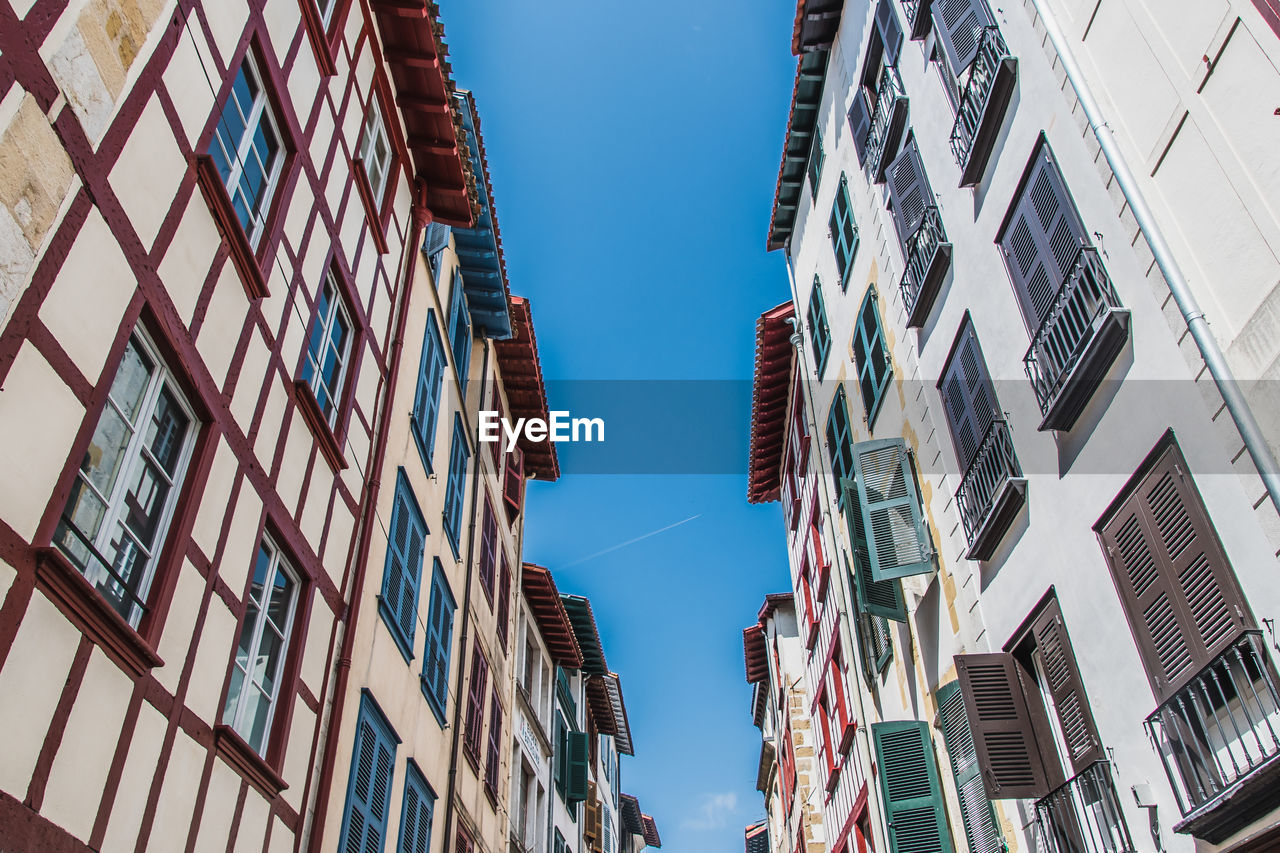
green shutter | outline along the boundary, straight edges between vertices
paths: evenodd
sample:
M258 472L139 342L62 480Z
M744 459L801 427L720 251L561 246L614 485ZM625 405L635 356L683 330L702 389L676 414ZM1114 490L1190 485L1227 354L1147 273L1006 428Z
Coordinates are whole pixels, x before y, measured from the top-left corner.
M936 762L932 751L928 724L920 721L898 721L872 724L872 732L880 767L880 784L892 853L954 853L945 813L944 801Z
M930 572L934 569L932 542L924 523L910 458L902 438L861 442L854 447L855 478L870 558L872 580L881 581Z
M585 732L569 732L568 737L568 761L566 787L566 799L571 802L582 802L588 798L590 752L589 735Z
M993 807L986 795L971 730L965 709L963 695L958 681L952 681L940 688L936 695L943 734L956 787L962 820L971 853L1001 853L1005 848Z
M845 478L841 483L842 498L850 540L854 549L854 573L859 609L872 616L903 622L907 620L904 598L899 580L876 581L871 575L870 553L867 544L861 504L855 482Z

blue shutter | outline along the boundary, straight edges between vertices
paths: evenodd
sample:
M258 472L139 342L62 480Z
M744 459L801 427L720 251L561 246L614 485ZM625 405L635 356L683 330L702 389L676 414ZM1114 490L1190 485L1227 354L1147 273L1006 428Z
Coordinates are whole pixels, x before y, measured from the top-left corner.
M453 281L450 308L449 330L450 344L460 387L464 390L467 382L471 345L471 328L469 315L464 296L464 280L461 272L456 272Z
M432 581L432 588L427 625L427 636L421 680L423 693L441 725L445 725L448 692L447 688L453 621L456 605L439 559L435 557Z
M366 692L362 697L360 712L358 719L341 835L338 850L342 853L380 853L384 850L395 753L399 740Z
M872 579L882 581L933 571L934 567L932 541L924 523L911 460L902 438L861 442L854 447L855 480L870 559Z
M815 276L811 293L808 315L809 328L813 346L817 375L820 382L827 360L831 343L829 328L819 278Z
M447 485L444 515L446 533L455 557L459 557L459 540L464 498L466 469L470 451L467 445L466 433L459 415L455 413L452 448L450 458L449 477Z
M429 853L434 804L436 798L429 785L415 765L411 761L407 767L398 853Z
M837 486L843 478L853 478L852 436L848 413L846 395L841 385L837 390L828 415L826 435L831 462Z
M428 227L424 245L424 253L434 262L436 254L443 250L447 246L451 231L451 227L439 222L431 222Z
M443 346L433 310L428 310L427 326L424 336L423 349L412 417L415 439L419 446L426 470L433 472L433 451L439 408L444 362Z
M402 468L398 473L394 504L388 537L388 546L379 609L406 661L412 659L426 530L426 526Z
M856 485L852 479L842 479L841 484L841 497L846 518L846 523L854 553L854 567L856 602L857 609L872 617L904 622L908 621L900 580L877 581L873 579L869 547L864 519Z

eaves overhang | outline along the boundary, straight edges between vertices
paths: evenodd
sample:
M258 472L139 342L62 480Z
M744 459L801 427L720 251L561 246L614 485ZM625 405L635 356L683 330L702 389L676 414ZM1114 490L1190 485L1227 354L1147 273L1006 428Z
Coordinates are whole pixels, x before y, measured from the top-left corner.
M642 821L644 828L643 837L647 846L657 848L661 848L661 842L656 825L655 821L650 815L642 815Z
M630 834L637 835L643 835L643 827L642 814L638 800L635 796L625 793L619 793L620 816L623 829Z
M615 722L615 744L619 753L634 757L634 747L627 713L619 677L616 673L610 673L605 679L605 684L608 694L611 709Z
M598 631L589 600L581 596L561 594L560 598L572 624L579 647L582 653L582 672L587 675L607 675L608 670Z
M532 418L549 419L549 407L529 301L521 297L511 295L509 303L512 321L512 334L508 339L497 341L495 345L497 358L508 400L509 415L514 418ZM524 471L543 481L555 481L560 477L560 472L555 444L549 440L533 441L522 430L518 445L524 455Z
M522 591L549 652L556 664L569 669L579 669L583 662L572 624L560 598L550 571L543 567L530 563L523 563L521 581Z
M781 456L786 429L787 404L794 350L790 341L793 329L789 321L794 315L794 303L786 302L764 313L757 321L756 338L756 358L753 393L748 470L748 502L763 503L779 499Z
M785 246L792 233L806 174L807 164L814 137L824 87L829 51L824 49L803 53L798 61L783 153L775 194L766 249L772 251Z
M792 53L797 55L818 50L829 50L834 42L840 23L844 0L798 0L791 45Z
M743 641L746 677L747 683L754 684L766 680L769 675L766 634L762 625L753 625L743 630Z

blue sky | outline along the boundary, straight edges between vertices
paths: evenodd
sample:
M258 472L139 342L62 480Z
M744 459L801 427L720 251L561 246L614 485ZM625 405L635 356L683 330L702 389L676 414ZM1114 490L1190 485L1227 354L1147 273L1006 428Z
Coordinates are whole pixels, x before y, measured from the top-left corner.
M763 250L795 65L788 48L795 4L713 0L648 2L490 0L481 3L456 0L440 4L456 81L476 93L512 289L531 300L544 370L549 379L751 379L755 318L788 296L783 258ZM667 853L742 850L742 827L763 813L754 785L759 739L749 717L750 692L744 680L740 630L753 619L765 593L787 587L783 529L777 503L758 508L745 503L748 399L738 394L726 442L736 446L742 469L735 475L566 475L557 484L531 485L524 557L551 567L562 590L591 597L610 666L621 675L638 755L623 765L623 784L657 820ZM593 559L582 558L695 515L688 523Z

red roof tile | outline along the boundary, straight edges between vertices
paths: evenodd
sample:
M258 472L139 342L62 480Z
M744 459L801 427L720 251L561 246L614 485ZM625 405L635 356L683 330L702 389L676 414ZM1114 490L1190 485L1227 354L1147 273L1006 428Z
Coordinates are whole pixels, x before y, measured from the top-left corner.
M549 418L549 410L529 301L524 298L512 295L510 302L512 325L512 338L495 343L497 357L508 399L511 418ZM549 440L538 442L529 441L522 430L519 445L524 455L525 471L544 481L556 481L559 477L560 471L554 443Z
M789 340L793 330L788 320L794 315L794 305L788 301L763 314L757 322L757 339L748 474L748 502L756 503L777 500L780 486L779 474L786 423L788 396L794 350Z
M523 563L521 579L522 589L536 622L553 660L558 664L567 668L578 669L582 664L582 658L571 623L562 603L550 571L543 567L530 563Z

